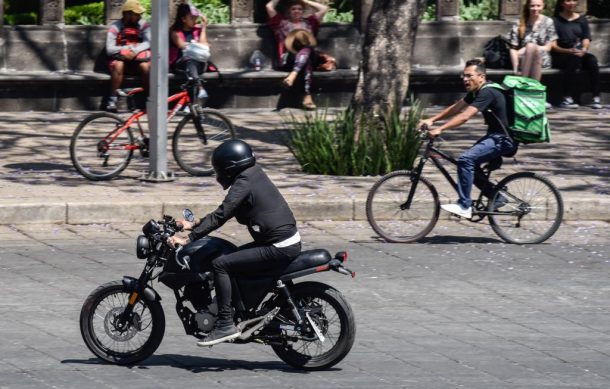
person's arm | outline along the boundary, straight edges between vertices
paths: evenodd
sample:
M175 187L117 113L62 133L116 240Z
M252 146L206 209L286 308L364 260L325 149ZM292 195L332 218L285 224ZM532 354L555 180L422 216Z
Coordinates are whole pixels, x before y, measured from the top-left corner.
M150 25L146 22L141 21L140 27L142 31L142 37L143 41L132 47L132 51L136 54L137 54L143 51L150 49L151 36Z
M241 179L238 177L230 188L228 193L220 206L214 211L208 214L192 227L192 231L189 235L190 240L193 241L205 236L223 225L234 216L237 209L242 202L243 202L250 192L249 182L245 179Z
M461 99L453 104L447 107L439 113L431 118L420 121L419 126L425 125L431 127L434 123L438 121L455 115L461 112L468 104Z
M107 33L106 42L106 52L108 56L111 56L120 53L123 47L117 45L116 43L118 32L118 27L113 23L109 28Z
M547 40L544 45L542 45L543 48L546 52L550 52L552 49L556 44L558 37L556 30L555 25L552 19L553 18L545 17L546 30L547 34Z
M326 5L322 4L309 0L303 0L303 1L306 5L311 7L315 9L315 15L317 19L321 22L326 14L330 8Z
M474 106L468 105L464 110L454 116L445 123L437 128L430 131L431 135L440 135L440 133L447 129L458 127L466 122L473 116L480 111Z
M279 2L279 0L270 0L266 5L266 11L269 18L273 18L277 13L277 12L276 8Z
M170 38L173 44L180 49L184 49L186 47L186 43L180 34L176 31L172 30L170 33Z
M207 32L208 20L206 16L202 14L201 17L201 28L199 38L199 43L209 45L209 43L207 37Z

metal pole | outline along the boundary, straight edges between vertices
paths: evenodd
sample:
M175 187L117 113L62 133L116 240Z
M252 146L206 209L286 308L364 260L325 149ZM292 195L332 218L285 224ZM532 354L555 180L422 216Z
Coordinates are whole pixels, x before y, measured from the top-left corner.
M152 0L151 48L152 54L150 76L150 98L147 104L147 112L149 120L150 136L150 171L144 174L141 179L146 181L159 182L172 181L174 177L173 173L167 171L167 108L168 86L168 48L169 44L168 33L169 29L168 16L168 0Z

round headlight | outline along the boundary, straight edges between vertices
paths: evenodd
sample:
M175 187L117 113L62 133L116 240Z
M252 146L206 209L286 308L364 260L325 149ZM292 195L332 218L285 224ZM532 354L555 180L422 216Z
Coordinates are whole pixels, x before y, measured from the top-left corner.
M151 219L143 226L142 231L144 234L149 235L156 233L160 231L161 231L161 227L159 225L155 220Z
M137 257L140 259L146 259L148 256L150 252L150 243L149 239L145 236L144 235L140 235L137 239L136 250Z

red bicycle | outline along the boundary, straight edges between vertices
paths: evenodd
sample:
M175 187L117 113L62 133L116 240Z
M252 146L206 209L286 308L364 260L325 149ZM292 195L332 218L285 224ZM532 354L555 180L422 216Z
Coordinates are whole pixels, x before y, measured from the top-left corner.
M149 157L149 140L144 131L142 122L146 115L145 110L136 109L126 121L118 115L106 112L93 113L79 123L72 136L70 146L70 154L73 165L80 174L91 180L109 180L117 176L129 165L135 150L139 150L142 157ZM193 176L208 176L213 174L213 168L211 164L211 155L216 146L227 140L235 137L234 127L228 118L216 110L202 107L191 99L188 91L201 84L202 80L189 78L186 83L180 86L181 91L168 98L168 104L176 103L168 113L168 122L186 105L190 111L178 124L172 137L172 153L180 168ZM128 102L133 101L135 96L144 90L142 88L120 89L120 95L128 97Z

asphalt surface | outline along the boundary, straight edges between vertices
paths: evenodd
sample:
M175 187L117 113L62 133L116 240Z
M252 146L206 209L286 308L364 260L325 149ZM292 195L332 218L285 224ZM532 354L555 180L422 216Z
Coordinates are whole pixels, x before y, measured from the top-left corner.
M23 223L60 223L77 224L129 222L144 222L151 214L159 217L164 213L176 213L186 206L202 214L215 208L225 195L212 177L191 177L180 171L169 152L168 170L175 173L177 180L167 183L151 183L138 180L149 167L147 159L135 158L120 178L106 182L91 182L79 175L71 165L69 154L70 137L77 124L91 112L66 112L60 113L32 112L4 113L0 114L0 224ZM549 110L549 116L552 128L552 143L522 146L515 159L507 158L497 177L520 171L533 171L548 177L560 188L565 204L565 220L610 220L610 109L595 110L584 108L578 110ZM290 128L287 123L294 116L302 119L303 111L279 111L259 110L222 110L236 125L238 136L252 144L259 162L273 179L289 202L298 220L365 220L365 204L367 193L378 177L340 177L303 174L299 165L289 149ZM476 118L461 129L447 131L442 149L458 154L484 134L485 128L481 118ZM430 165L424 172L436 186L443 202L454 202L458 196ZM177 122L178 118L168 125L170 136ZM434 107L428 110L428 116L439 109Z
M494 236L489 225L443 220L423 243L406 245L379 242L366 222L317 221L300 224L305 249L324 247L333 252L346 249L349 253L348 266L357 273L355 280L332 272L312 278L339 288L353 307L357 324L356 342L347 357L332 370L317 372L299 372L282 363L268 346L222 344L209 349L196 347L194 338L185 335L174 310L174 298L166 287L155 285L161 294L167 322L165 338L154 356L134 367L121 367L100 363L83 344L78 325L79 312L84 299L96 286L128 275L137 276L144 263L135 257L135 239L142 225L129 223L75 225L65 224L16 224L0 226L0 388L171 388L175 387L238 388L484 388L589 388L604 389L610 387L610 285L610 234L606 222L566 222L548 243L526 246L507 245ZM245 229L231 221L215 233L237 244L246 243Z

